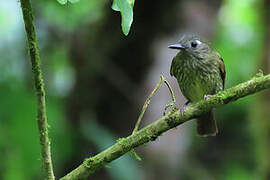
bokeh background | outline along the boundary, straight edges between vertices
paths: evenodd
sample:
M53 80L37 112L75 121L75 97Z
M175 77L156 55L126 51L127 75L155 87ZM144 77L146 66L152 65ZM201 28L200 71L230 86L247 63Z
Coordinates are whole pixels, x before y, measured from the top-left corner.
M177 42L184 33L196 33L210 40L223 57L227 69L226 88L247 80L253 76L261 69L268 74L270 69L270 1L266 0L177 0L135 1L134 20L130 33L126 38L121 31L120 13L111 10L111 0L83 0L74 4L61 5L55 0L34 0L33 4L47 94L47 104L53 162L57 179L79 165L87 157L92 156L115 143L118 138L131 134L145 99L158 81L161 74L170 82L177 97L177 107L186 102L179 90L176 80L169 75L170 62L177 52L166 47L170 44ZM219 108L215 111L220 133L215 137L203 138L197 136L195 122L191 121L165 133L155 141L135 149L143 160L138 162L129 153L91 176L92 180L190 180L201 179L205 180L224 179L237 180L270 179L270 91L265 91ZM20 180L41 179L40 170L40 149L36 120L36 104L31 71L20 4L17 0L0 0L0 163L0 180ZM143 120L143 125L149 124L162 116L164 105L170 101L170 94L163 85L152 100Z

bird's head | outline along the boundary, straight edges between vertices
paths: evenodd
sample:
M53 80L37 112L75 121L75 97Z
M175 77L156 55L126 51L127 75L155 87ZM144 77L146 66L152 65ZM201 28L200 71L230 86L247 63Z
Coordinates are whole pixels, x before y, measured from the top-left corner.
M212 50L208 42L207 42L203 39L197 36L191 35L186 35L182 37L178 43L168 46L169 48L183 51L184 54L191 55L196 57L201 58L208 56L210 53L211 55Z

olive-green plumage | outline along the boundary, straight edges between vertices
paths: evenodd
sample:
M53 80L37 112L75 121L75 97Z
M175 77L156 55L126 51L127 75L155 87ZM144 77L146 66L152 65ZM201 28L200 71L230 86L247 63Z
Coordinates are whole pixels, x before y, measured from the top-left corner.
M188 100L188 102L196 102L201 100L210 95L216 94L218 92L224 89L225 77L225 68L224 63L221 57L216 50L211 47L206 41L196 36L184 36L177 44L169 46L169 48L176 49L180 50L173 60L171 65L170 74L176 78L179 84L179 86L183 94ZM198 134L205 136L214 135L218 132L215 119L214 121L213 111L211 111L202 116L198 118L197 122L197 126Z

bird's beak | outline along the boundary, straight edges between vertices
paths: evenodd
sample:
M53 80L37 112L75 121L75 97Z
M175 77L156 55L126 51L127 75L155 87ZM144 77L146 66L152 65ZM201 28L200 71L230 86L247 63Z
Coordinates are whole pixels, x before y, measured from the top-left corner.
M175 49L186 49L186 47L179 43L176 44L170 45L169 44L168 48Z

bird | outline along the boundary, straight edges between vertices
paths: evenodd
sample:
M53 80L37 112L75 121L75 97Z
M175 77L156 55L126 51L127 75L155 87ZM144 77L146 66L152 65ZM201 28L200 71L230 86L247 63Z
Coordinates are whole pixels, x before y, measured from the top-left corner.
M211 45L211 44L204 39L198 36L194 35L184 35L176 44L170 45L168 47L179 51L172 61L170 69L170 75L176 78L181 91L187 100L187 102L180 109L181 114L183 114L186 108L189 103L194 103L204 99L208 99L212 95L224 90L226 73L224 61L220 55ZM197 131L198 135L203 136L215 136L218 132L216 121L214 118L214 113L212 108L210 111L205 113L197 118Z

